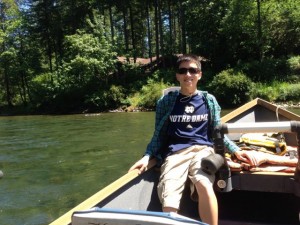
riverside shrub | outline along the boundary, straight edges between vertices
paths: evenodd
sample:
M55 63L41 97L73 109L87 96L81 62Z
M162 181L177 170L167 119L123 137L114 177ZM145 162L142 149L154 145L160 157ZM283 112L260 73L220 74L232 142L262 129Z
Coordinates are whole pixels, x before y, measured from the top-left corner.
M287 61L292 75L298 75L299 77L300 73L300 56L294 56L290 58Z
M221 105L224 106L231 107L243 104L249 100L249 94L252 88L253 84L251 80L246 75L241 72L236 72L232 69L228 69L221 72L215 76L211 82L208 87L215 96Z

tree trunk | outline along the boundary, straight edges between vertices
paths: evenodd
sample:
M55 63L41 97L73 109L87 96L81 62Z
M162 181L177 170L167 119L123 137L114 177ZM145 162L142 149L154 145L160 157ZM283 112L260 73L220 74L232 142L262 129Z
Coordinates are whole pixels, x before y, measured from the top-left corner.
M131 31L132 47L132 51L134 62L135 64L136 62L137 57L136 54L136 47L135 32L135 28L133 18L132 8L130 4L129 6L129 10L130 22Z
M261 0L257 0L257 37L258 49L258 53L259 61L261 62L263 57L262 50L262 31L261 14Z
M186 54L187 51L186 46L186 34L185 17L185 7L182 3L182 0L180 3L180 11L181 25L181 29L182 39L181 44L182 42L181 49L183 54Z
M165 67L165 62L164 57L165 55L164 42L163 25L162 17L161 6L161 1L158 1L158 13L159 23L160 43L160 49L162 61L163 67Z
M148 42L148 52L150 60L151 64L152 62L152 46L151 42L152 38L151 28L150 19L150 12L149 14L150 8L150 4L148 0L147 2L147 6L146 10L147 18L147 34L148 38L147 36Z
M11 107L13 106L11 98L12 98L10 89L10 85L8 72L7 65L4 68L4 80L6 92L6 101L8 106Z
M173 19L172 15L171 4L170 0L168 0L168 7L169 23L169 27L170 37L168 47L169 45L169 51L170 55L173 55L173 32L172 19Z
M109 12L110 22L111 36L111 40L113 45L115 44L114 41L114 25L112 11L112 7L110 3L109 5Z
M158 0L155 0L155 19L154 17L155 25L155 35L156 51L156 59L157 63L158 63L160 51L159 46L159 24L158 9Z
M26 74L24 66L24 58L25 58L23 42L22 36L20 34L20 45L19 62L21 70L20 71L21 82L20 91L20 95L22 99L23 103L26 107L27 103L26 90Z
M123 6L123 11L122 9L123 15L123 19L124 25L123 30L124 28L124 33L125 47L125 51L127 55L129 51L129 42L128 37L127 22L127 13L126 6ZM127 60L128 61L129 61L128 57L126 54Z

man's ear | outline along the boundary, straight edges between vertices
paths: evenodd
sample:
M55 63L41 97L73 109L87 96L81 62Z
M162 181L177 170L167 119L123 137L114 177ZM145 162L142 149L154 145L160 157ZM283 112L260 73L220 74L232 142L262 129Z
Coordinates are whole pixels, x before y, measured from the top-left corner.
M200 72L200 74L198 78L199 81L202 77L202 72Z

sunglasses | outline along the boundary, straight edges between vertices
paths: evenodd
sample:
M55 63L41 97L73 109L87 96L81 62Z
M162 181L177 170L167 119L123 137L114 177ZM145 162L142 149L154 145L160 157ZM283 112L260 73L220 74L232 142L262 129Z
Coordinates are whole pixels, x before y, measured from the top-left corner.
M178 74L187 74L188 71L190 74L195 74L200 72L200 69L191 67L192 68L179 68L177 71Z

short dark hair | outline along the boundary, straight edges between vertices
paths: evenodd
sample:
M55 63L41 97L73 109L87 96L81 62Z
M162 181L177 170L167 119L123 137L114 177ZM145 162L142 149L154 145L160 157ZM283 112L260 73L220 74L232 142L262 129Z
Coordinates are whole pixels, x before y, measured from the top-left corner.
M185 54L181 56L180 55L176 63L177 68L179 68L179 67L182 62L192 62L196 63L197 67L200 69L201 72L201 61L199 56L192 54Z

